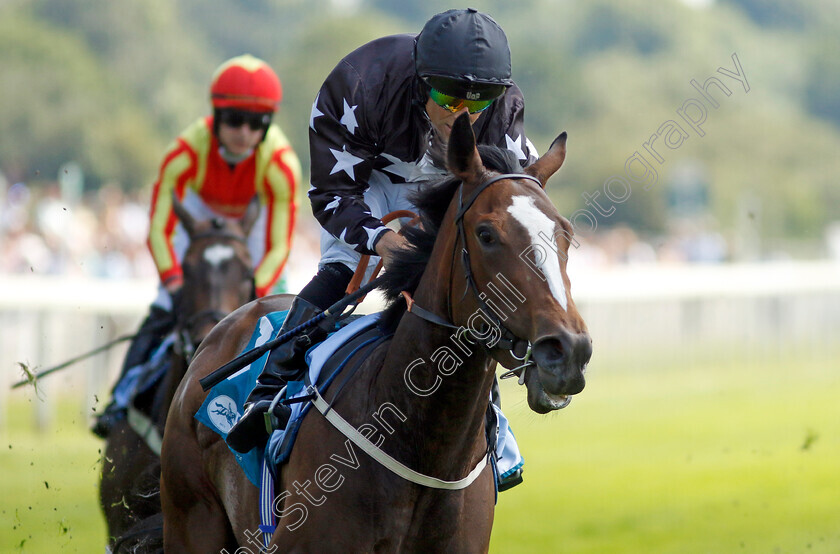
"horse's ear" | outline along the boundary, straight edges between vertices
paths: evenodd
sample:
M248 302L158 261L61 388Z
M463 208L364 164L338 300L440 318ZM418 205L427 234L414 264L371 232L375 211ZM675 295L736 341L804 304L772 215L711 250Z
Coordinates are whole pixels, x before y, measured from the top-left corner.
M524 169L525 173L537 178L544 188L548 180L562 165L565 159L566 153L566 145L567 133L564 131L555 139L546 153L531 165Z
M476 141L468 115L464 113L456 119L452 127L448 143L447 162L448 168L455 176L468 183L479 181L484 172L484 168L476 146Z
M176 194L173 190L172 199L173 210L177 217L184 227L188 235L192 236L195 228L195 220L192 216L181 203Z
M257 220L260 212L260 204L258 195L254 195L249 203L245 213L240 221L240 225L246 238L250 233L251 229Z

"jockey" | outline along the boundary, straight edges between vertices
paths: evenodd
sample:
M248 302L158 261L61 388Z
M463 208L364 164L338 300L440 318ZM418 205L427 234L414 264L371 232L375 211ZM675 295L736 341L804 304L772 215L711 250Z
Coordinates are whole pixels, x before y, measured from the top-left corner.
M153 189L148 244L160 276L159 293L126 354L122 375L129 369L145 362L174 326L183 278L180 262L187 248L189 238L173 212L173 192L194 218L205 219L218 217L241 219L254 195L258 196L262 209L248 239L249 249L255 264L255 290L258 297L269 294L280 277L289 253L296 212L295 196L300 176L300 163L284 134L272 120L282 97L281 84L276 74L266 62L247 54L225 61L214 73L210 89L213 114L199 119L182 132L168 148ZM105 437L121 411L113 401L95 425L93 433Z
M326 79L316 97L310 115L311 186L309 194L313 212L322 227L319 271L295 299L279 334L308 320L342 298L362 254L372 255L369 273L381 257L388 261L390 252L404 244L404 238L386 227L379 218L394 210L413 209L407 194L428 179L441 177L445 171L437 166L429 152L430 142L446 144L453 121L467 111L479 144L494 145L512 150L523 166L536 160L536 153L523 131L524 100L521 92L511 79L511 58L506 34L492 18L473 9L447 11L431 18L418 35L395 35L377 39L358 48L340 61ZM245 414L230 431L226 440L235 451L246 452L267 440L264 416L273 398L286 382L299 379L304 366L299 357L320 331L316 331L275 348L245 406Z
M315 99L310 116L311 187L309 194L314 214L322 226L320 270L294 301L280 333L304 322L341 299L362 253L372 255L369 272L379 259L402 245L405 239L383 225L380 218L396 209L412 209L407 194L427 180L444 174L429 154L430 142L446 143L452 123L464 112L468 112L478 143L510 148L524 166L536 160L536 152L523 132L524 99L521 92L511 79L510 51L505 33L492 18L473 9L447 11L430 18L419 35L395 35L374 40L346 56L328 76ZM267 440L263 415L273 398L286 382L300 377L300 355L318 331L276 347L248 400L244 417L231 429L226 440L234 449L245 452Z

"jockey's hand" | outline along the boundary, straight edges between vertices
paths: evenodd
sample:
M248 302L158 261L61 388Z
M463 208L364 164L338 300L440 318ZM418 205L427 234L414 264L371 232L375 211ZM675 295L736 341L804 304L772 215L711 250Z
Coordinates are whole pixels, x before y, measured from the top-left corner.
M179 291L182 287L183 283L183 279L172 279L163 285L164 287L170 295L173 295Z
M403 248L407 245L407 239L403 236L391 230L387 230L384 234L378 241L376 244L375 249L378 255L383 258L383 262L386 267L390 264L392 257L394 251Z
M174 279L164 285L164 287L169 294L172 302L172 312L176 313L180 310L180 306L183 295L182 287L183 283L182 279Z

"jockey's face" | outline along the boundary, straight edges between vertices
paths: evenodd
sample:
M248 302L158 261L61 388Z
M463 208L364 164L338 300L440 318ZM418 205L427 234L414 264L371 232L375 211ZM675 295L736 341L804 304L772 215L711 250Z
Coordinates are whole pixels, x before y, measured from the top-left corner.
M218 138L220 143L224 146L227 151L234 155L244 155L257 146L262 140L264 129L262 128L253 129L247 122L242 122L237 126L233 126L222 117L218 127Z
M457 118L463 113L468 113L468 109L464 107L454 113L438 105L430 97L426 104L426 111L432 124L443 139L448 141L452 125ZM469 114L470 123L474 124L483 112Z

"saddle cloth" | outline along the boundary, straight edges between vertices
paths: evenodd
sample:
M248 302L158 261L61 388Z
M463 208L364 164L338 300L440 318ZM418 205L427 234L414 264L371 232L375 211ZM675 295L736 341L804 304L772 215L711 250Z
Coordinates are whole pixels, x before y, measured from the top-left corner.
M148 360L141 364L136 365L130 368L115 386L112 394L115 405L120 409L125 410L132 406L137 398L155 389L163 377L170 368L170 351L174 345L175 333L169 333L164 339L160 345L155 348Z
M244 405L248 395L253 388L268 359L268 352L260 358L232 375L211 389L202 405L194 417L200 422L226 439L228 433L244 412ZM335 370L341 360L331 359L334 353L350 339L358 334L375 328L378 313L353 320L333 333L324 341L310 348L305 357L309 368L307 381L320 384L323 379L319 380L326 361L330 359L331 377L335 377ZM287 311L271 312L260 319L244 351L258 347L276 336L285 319ZM261 468L264 452L255 448L244 455L230 449L248 478L255 486L259 486ZM310 403L294 403L288 429L294 421L304 415ZM303 389L304 382L290 382L287 387L288 397L293 397ZM285 435L285 431L275 431L275 435L280 434L279 441Z
M321 343L310 348L305 357L309 370L304 382L290 382L286 389L286 399L292 399L304 395L306 385L313 384L323 393L345 366L347 361L362 348L372 348L386 338L376 325L380 314L370 314L356 319L340 328ZM268 358L268 353L213 387L195 416L198 421L216 432L225 439L230 429L242 415L245 402ZM275 476L279 467L287 461L301 422L312 406L311 401L290 403L292 412L286 429L274 431L264 450L256 448L243 455L230 449L248 478L255 486L260 487L263 461L267 461L268 468ZM495 436L486 437L494 450L493 467L498 482L522 467L524 462L506 418L498 407L490 403L495 419ZM245 350L250 350L263 344L276 336L285 319L287 311L268 313L260 319Z

